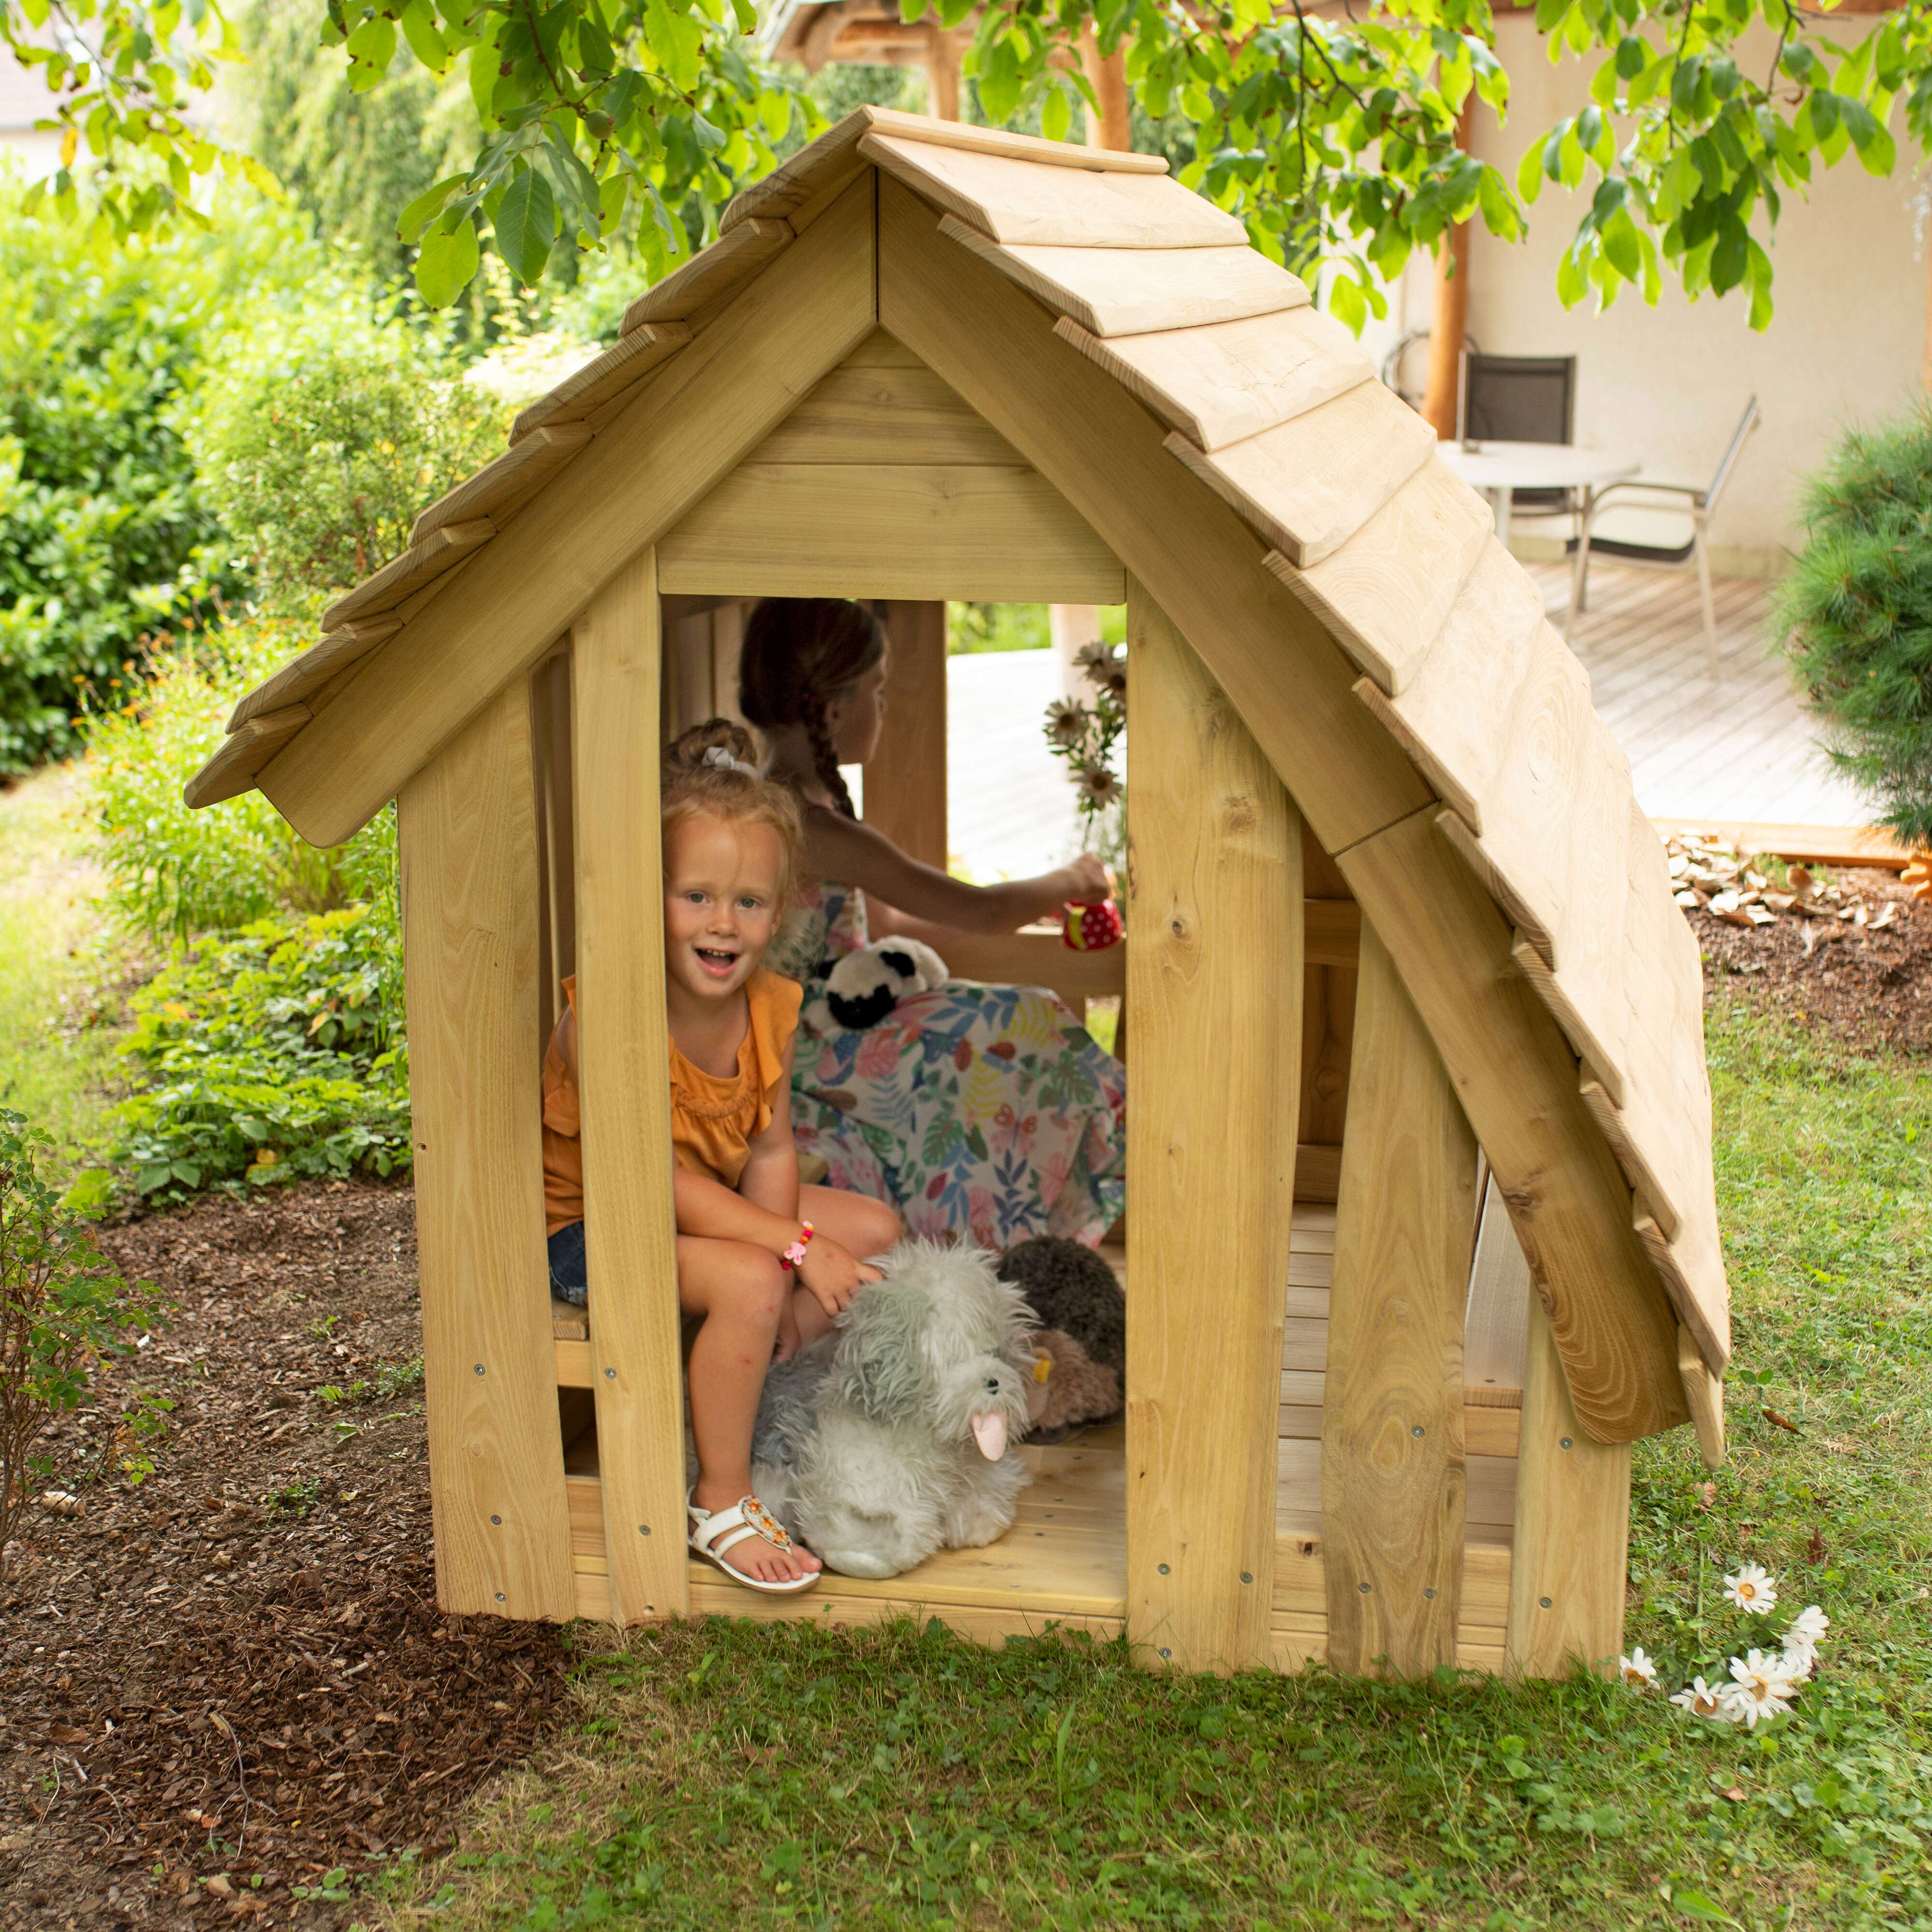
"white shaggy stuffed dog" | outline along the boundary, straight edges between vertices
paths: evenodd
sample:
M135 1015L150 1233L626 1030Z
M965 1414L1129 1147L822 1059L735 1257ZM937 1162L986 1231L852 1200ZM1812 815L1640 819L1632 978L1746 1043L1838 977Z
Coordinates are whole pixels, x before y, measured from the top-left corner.
M1018 1492L1031 1478L1026 1462L1010 1448L1029 1427L1027 1391L1034 1375L1033 1320L1018 1292L995 1276L992 1256L973 1249L908 1240L878 1259L884 1279L860 1288L833 1333L772 1369L766 1380L753 1440L754 1482L768 1507L831 1569L858 1577L886 1578L914 1567L940 1548L985 1546L1011 1527Z

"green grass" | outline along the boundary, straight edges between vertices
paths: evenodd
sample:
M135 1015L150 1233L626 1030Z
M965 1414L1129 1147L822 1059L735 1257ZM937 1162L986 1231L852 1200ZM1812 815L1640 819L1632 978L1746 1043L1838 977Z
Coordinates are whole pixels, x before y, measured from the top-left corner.
M1712 1016L1720 1197L1736 1308L1730 1466L1708 1478L1685 1430L1640 1446L1636 1456L1629 1635L1682 1672L1732 1647L1738 1618L1717 1600L1721 1569L1755 1558L1779 1574L1790 1610L1816 1600L1834 1619L1823 1670L1790 1717L1754 1733L1692 1723L1652 1696L1592 1679L1520 1687L1477 1680L1381 1687L1327 1676L1172 1678L1134 1669L1121 1647L1032 1640L992 1652L912 1625L849 1634L714 1621L628 1640L584 1632L578 1732L478 1808L454 1859L394 1870L372 1906L386 1924L532 1928L587 1926L1429 1926L1562 1931L1708 1924L1841 1931L1932 1925L1932 1747L1926 1684L1932 1656L1928 1254L1932 1070L1845 1058L1814 1038L1730 1006Z
M53 1136L63 1159L79 1164L98 1158L112 1132L107 1114L118 982L126 967L125 950L112 938L102 904L104 879L86 856L74 766L47 767L0 796L0 1105L17 1111Z

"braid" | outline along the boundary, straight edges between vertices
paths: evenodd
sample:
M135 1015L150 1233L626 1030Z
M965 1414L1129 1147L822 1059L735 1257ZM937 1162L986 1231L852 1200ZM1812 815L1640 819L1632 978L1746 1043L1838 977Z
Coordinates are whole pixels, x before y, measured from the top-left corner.
M840 770L830 734L823 702L815 692L808 690L801 694L800 702L800 719L812 749L816 775L834 799L841 813L849 820L858 818L848 785Z

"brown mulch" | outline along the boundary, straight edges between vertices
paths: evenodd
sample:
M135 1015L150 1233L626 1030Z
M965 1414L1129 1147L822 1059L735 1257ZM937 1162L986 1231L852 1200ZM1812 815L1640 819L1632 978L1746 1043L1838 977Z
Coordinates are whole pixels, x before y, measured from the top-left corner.
M1881 868L1832 868L1828 876L1847 908L1867 909L1866 925L1810 919L1786 911L1770 924L1740 927L1703 910L1688 914L1705 956L1707 988L1724 987L1803 1025L1821 1025L1841 1042L1862 1051L1882 1047L1912 1053L1932 1052L1932 905L1916 902L1894 872ZM1894 902L1898 907L1886 926L1875 930L1869 922Z
M299 1895L340 1867L353 1877L406 1847L441 1850L463 1804L494 1772L526 1757L563 1714L568 1648L554 1628L440 1615L435 1607L411 1192L376 1184L310 1183L241 1203L220 1198L104 1231L104 1243L128 1276L151 1280L180 1306L146 1348L100 1377L92 1407L64 1422L51 1445L57 1480L81 1502L78 1516L40 1512L0 1609L0 1925L11 1928L329 1924L352 1908ZM174 1400L152 1477L131 1489L119 1470L118 1412L135 1384Z

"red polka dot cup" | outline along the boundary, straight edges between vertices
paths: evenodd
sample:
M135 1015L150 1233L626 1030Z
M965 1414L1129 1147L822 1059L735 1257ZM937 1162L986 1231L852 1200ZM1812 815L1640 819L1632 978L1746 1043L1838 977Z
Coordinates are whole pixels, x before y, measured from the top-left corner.
M1064 905L1063 943L1070 950L1097 952L1118 944L1124 937L1124 922L1116 902L1110 899L1085 904L1070 902Z

